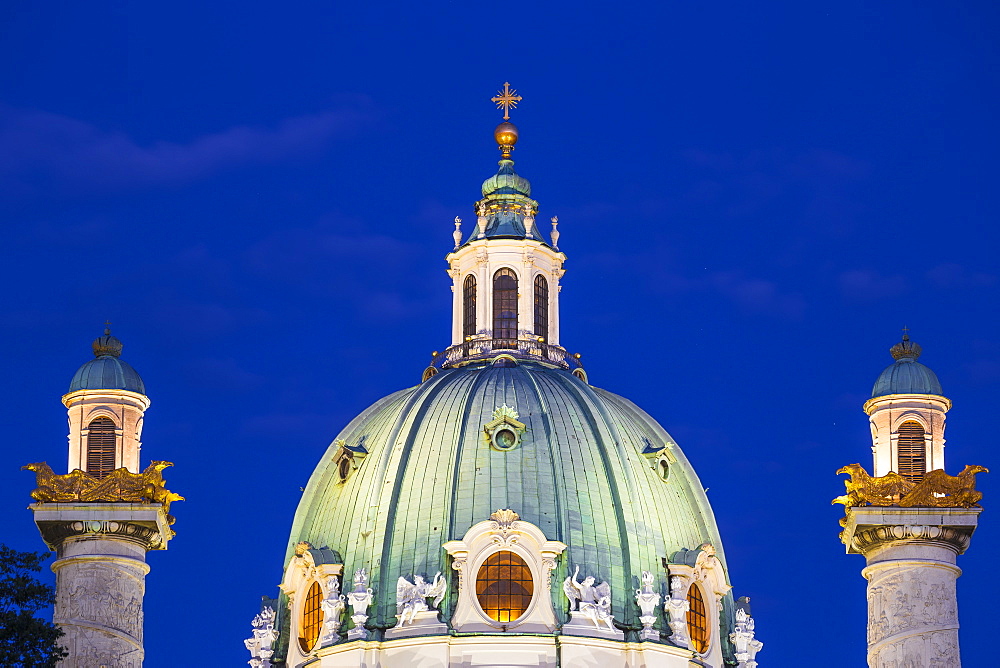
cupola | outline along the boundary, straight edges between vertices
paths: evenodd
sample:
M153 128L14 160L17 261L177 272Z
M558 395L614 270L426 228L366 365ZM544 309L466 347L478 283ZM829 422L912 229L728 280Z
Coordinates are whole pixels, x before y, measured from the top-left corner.
M106 326L103 334L93 341L92 346L95 358L82 365L73 376L68 391L61 399L67 408L69 420L69 470L80 469L98 477L102 477L123 466L133 472L138 472L144 414L150 403L146 393L144 382L134 368L120 358L123 346L122 342L110 333L110 327Z
M68 391L72 393L80 390L101 389L118 389L145 394L144 382L134 368L120 358L123 347L122 342L110 333L110 327L105 327L104 334L93 341L92 346L95 358L82 365L76 372L71 380Z
M905 329L902 340L889 349L895 361L881 372L873 387L872 398L865 403L864 408L870 419L872 433L875 476L882 476L893 470L911 481L919 481L927 471L944 468L944 434L946 413L951 407L951 401L944 396L941 385L936 375L931 369L917 361L922 352L921 345L911 341Z
M455 248L447 257L453 292L452 344L431 365L449 367L503 354L518 358L536 359L566 369L574 361L559 344L559 322L558 299L565 255L546 240L535 223L540 204L531 197L531 183L515 171L511 156L519 137L519 130L509 119L509 111L522 99L506 84L494 100L505 111L503 120L493 131L501 156L497 172L482 183L482 198L473 204L477 224L465 234L461 230L461 218L455 220Z

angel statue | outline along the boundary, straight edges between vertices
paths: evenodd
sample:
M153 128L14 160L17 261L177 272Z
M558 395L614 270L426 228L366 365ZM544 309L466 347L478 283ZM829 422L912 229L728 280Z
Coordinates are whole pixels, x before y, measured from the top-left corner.
M570 610L575 612L578 604L580 612L584 614L599 628L603 622L609 630L615 631L611 609L611 586L605 581L595 587L595 577L587 576L582 582L576 581L580 569L578 565L573 576L567 577L563 585L564 593L570 601Z
M447 589L447 582L438 571L431 583L427 583L421 575L414 575L414 583L410 582L401 576L397 582L397 613L400 617L400 627L407 622L407 615L411 624L418 613L437 608ZM426 600L434 597L433 608L429 607Z

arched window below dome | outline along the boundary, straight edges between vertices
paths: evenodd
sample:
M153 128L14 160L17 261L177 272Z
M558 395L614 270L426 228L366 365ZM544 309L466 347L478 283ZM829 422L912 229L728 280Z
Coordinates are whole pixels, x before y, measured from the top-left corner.
M689 608L686 614L687 629L691 644L691 649L699 653L707 652L709 645L709 633L708 620L704 598L700 586L695 583L688 588L687 599Z
M85 463L87 473L98 478L103 478L109 474L115 469L117 440L114 421L107 417L99 417L90 422L88 429Z
M494 348L516 348L517 344L518 314L518 280L516 274L510 268L501 268L494 274L493 283L493 338L503 340L501 344L494 344Z
M480 567L476 582L476 593L478 601L486 615L496 621L503 623L516 621L528 610L534 591L534 584L530 569L525 561L515 553L507 551L493 553Z
M897 451L897 473L911 482L918 482L922 480L926 471L926 446L924 429L920 424L914 421L906 421L898 428Z
M463 287L463 336L470 336L475 334L477 327L476 323L477 313L476 309L477 293L477 282L475 276L471 274L466 277Z
M300 648L303 653L307 653L311 651L318 640L323 621L323 614L321 606L322 592L319 583L314 581L308 591L301 612L299 643Z
M549 292L547 280L543 275L537 275L534 281L534 334L547 342L549 337Z

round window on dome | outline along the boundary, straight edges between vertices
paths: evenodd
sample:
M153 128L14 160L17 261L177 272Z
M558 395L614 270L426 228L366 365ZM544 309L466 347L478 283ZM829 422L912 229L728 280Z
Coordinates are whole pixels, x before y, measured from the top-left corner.
M521 557L511 551L499 551L490 556L479 569L476 582L476 593L479 604L486 615L497 622L506 623L515 621L527 611L533 598L534 588L530 569Z
M513 448L517 442L516 434L512 430L504 428L497 431L494 435L494 442L497 448L504 449L508 449Z
M351 472L352 466L350 458L345 456L340 461L338 467L338 474L341 481L345 481L349 476Z
M667 482L669 477L670 469L668 461L664 458L661 458L658 463L657 467L657 471L658 475L663 482Z
M314 581L310 587L304 601L300 619L300 625L299 646L303 653L307 653L312 650L318 640L320 631L323 621L323 613L321 607L322 593L319 583Z

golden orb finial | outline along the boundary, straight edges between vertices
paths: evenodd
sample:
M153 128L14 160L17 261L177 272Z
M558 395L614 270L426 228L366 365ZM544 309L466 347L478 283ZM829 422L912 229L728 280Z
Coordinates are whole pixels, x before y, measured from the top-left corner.
M502 153L502 159L509 159L511 154L518 139L518 129L514 124L508 121L504 121L496 127L494 134L495 139Z

